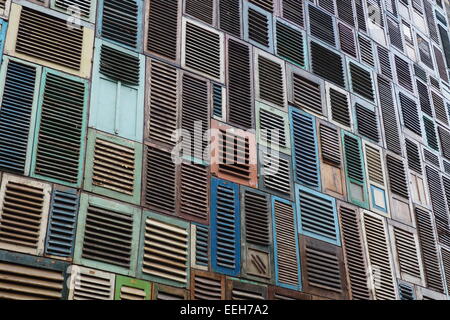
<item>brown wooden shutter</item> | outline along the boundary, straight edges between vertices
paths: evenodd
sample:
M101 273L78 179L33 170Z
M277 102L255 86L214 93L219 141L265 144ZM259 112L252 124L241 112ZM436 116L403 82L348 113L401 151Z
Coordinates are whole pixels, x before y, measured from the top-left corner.
M215 273L211 273L197 270L193 270L191 274L191 294L190 299L195 300L225 300L225 276Z

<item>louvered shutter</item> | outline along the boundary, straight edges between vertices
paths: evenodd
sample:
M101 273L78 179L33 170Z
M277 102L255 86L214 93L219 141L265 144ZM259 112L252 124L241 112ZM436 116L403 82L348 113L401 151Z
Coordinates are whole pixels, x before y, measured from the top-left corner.
M0 169L6 171L15 172L28 175L29 167L29 156L31 153L32 143L29 143L29 137L34 136L34 123L31 122L36 111L38 90L40 81L40 69L32 65L26 64L10 58L5 57L2 67L2 74L5 74L4 82L0 111ZM13 118L13 123L9 120Z
M144 210L142 218L138 268L137 276L144 279L177 287L188 287L190 280L190 254L189 245L190 241L189 222L145 211Z
M191 277L191 294L190 299L195 300L225 300L225 276L215 273L211 273L195 270L193 270Z
M256 187L257 183L256 138L254 134L240 129L236 129L212 120L212 130L213 128L211 147L212 150L211 173L222 179L226 179L237 183L253 187Z
M291 154L291 139L289 127L289 119L288 114L277 109L257 102L256 107L256 137L260 145L266 146L287 154Z
M150 300L151 292L151 283L146 281L131 278L122 276L117 274L115 281L115 289L114 300Z
M366 107L359 103L355 103L355 110L357 126L358 133L367 138L377 143L380 142L380 136L378 126L378 116L375 108Z
M415 300L415 295L414 286L410 284L399 282L398 287L399 294L400 300Z
M46 69L43 74L42 83L42 93L40 98L37 116L36 132L34 141L35 147L32 160L32 176L41 177L74 187L81 185L83 166L87 118L88 83L73 77L64 76Z
M165 301L178 300L188 300L189 298L189 292L186 290L165 285L157 283L153 283L152 288L152 300L161 300Z
M352 91L357 94L373 102L375 101L374 90L373 85L372 76L371 72L356 64L352 62L349 62L349 66L351 82Z
M209 243L209 227L204 225L197 224L191 223L191 255L192 257L191 262L191 266L196 269L208 271L209 267L210 258Z
M335 15L336 11L335 6L335 0L318 0L317 2L319 6L327 11L332 14Z
M387 228L385 219L377 215L364 211L362 214L362 221L365 246L368 258L371 283L372 288L374 288L374 296L376 300L396 300L396 289L394 283L394 278L392 266L392 258L390 252L390 247L387 232Z
M237 37L241 37L241 11L242 13L241 4L241 0L219 0L219 21L220 29Z
M342 249L331 244L307 237L300 237L301 251L302 275L304 281L302 290L309 293L333 299L348 299L347 279Z
M2 180L0 191L0 248L8 250L21 252L36 255L41 255L44 249L44 245L48 216L51 189L51 185L45 183L29 180L25 178L4 174Z
M314 189L320 190L321 184L319 159L318 150L316 123L316 118L304 112L291 108L290 110L292 143L293 155L293 165L295 182L303 184Z
M9 21L9 30L5 47L6 54L56 69L85 78L90 77L91 71L91 67L92 49L94 37L94 30L82 25L80 28L68 28L66 19L62 19L60 14L43 8L38 6L33 6L34 9L13 3L11 6L10 16L16 18Z
M325 92L323 82L309 73L302 73L293 71L291 74L292 75L290 85L288 85L289 93L289 102L296 107L300 108L319 115L323 114L323 105L325 101Z
M113 300L114 296L115 274L74 265L70 267L70 277L71 281L70 283L69 300Z
M345 87L345 80L344 67L341 55L315 42L311 41L310 45L311 63L312 72L337 85L341 87Z
M250 0L248 1L259 7L269 12L273 12L274 8L274 0Z
M413 86L411 74L410 67L409 63L405 60L394 54L395 68L396 66L397 81L399 85L408 90L413 93Z
M426 83L428 82L427 72L421 67L416 63L414 65L414 70L415 76L421 80Z
M367 32L366 16L364 8L364 2L366 1L360 0L356 0L355 2L356 16L359 30Z
M241 281L237 280L227 279L226 286L226 299L229 300L266 300L268 292L266 286L259 285L255 283Z
M90 127L128 139L141 142L143 138L143 124L144 92L145 60L144 56L97 39L95 46L94 66L89 124Z
M141 24L143 8L143 0L100 0L99 9L100 13L99 20L100 24L99 29L99 34L104 38L133 49L141 50L142 36L142 26Z
M422 173L422 168L421 157L419 151L419 147L415 143L408 139L405 139L406 154L408 162L408 168L421 175Z
M442 154L446 159L450 159L450 133L449 131L444 129L443 127L439 126L438 129L439 137L442 153Z
M306 68L307 64L307 60L305 52L305 36L303 32L298 28L293 25L287 23L282 20L277 19L274 25L275 31L276 54L282 57L288 61L301 67Z
M440 163L439 156L431 151L423 147L423 149L424 159L427 164L431 164L433 166L438 169L440 169Z
M433 114L431 106L431 102L428 91L428 86L422 82L418 80L416 82L419 99L422 112L426 113L426 114L432 118Z
M209 218L209 194L210 190L209 183L209 170L207 166L200 164L195 164L185 161L181 163L178 175L179 176L178 185L178 214L184 219L208 224Z
M421 130L421 125L416 100L410 97L402 92L399 92L399 100L401 108L403 121L403 125L408 129L420 136L422 135Z
M407 179L406 175L403 161L393 156L388 154L386 157L386 161L387 169L389 180L390 188L391 192L407 199L409 198Z
M439 40L436 27L433 10L433 4L432 4L427 0L423 0L423 4L427 23L429 32L431 39L437 43L439 43Z
M354 1L350 0L337 0L336 3L337 11L339 19L340 19L353 27L355 27L353 4Z
M67 263L39 257L37 257L0 250L0 298L7 300L49 300L66 299L67 284L66 273Z
M356 58L357 54L356 44L355 39L355 37L353 29L349 27L342 23L338 23L338 30L340 41L340 46L342 51Z
M180 82L178 73L176 68L151 58L151 60L147 60L147 81L146 85L150 92L147 96L145 108L145 128L144 139L148 139L153 142L157 142L173 147L177 141L172 140L172 134L177 129L179 109L178 108L179 102L178 87Z
M251 73L252 69L252 59L251 48L247 45L239 41L228 38L228 62L227 69L228 89L228 119L230 123L235 124L247 129L252 127L253 117L253 97L252 99L253 78Z
M391 45L395 47L402 52L403 52L404 48L402 38L400 27L398 23L393 20L388 18L387 20L388 32L390 40Z
M273 230L274 251L275 265L276 285L285 288L296 290L301 290L301 285L299 250L298 240L297 221L294 205L289 201L276 197L272 197L272 208ZM284 244L289 243L289 245Z
M94 0L53 0L50 7L67 14L79 16L81 18L89 21L93 23L95 19L96 7L97 2ZM36 0L44 3L45 3L45 0Z
M137 204L140 203L142 155L142 145L137 143L101 133L89 128L88 137L86 164L84 186L84 190L115 198L120 200Z
M325 42L330 45L335 46L336 44L335 29L334 31L335 24L334 20L332 16L317 8L312 5L308 5L309 18L309 22L310 32L312 36L316 38Z
M440 121L447 126L448 126L448 112L443 97L442 97L433 90L432 89L431 93L436 119Z
M297 207L298 223L299 225L298 230L301 234L340 246L341 244L339 229L339 225L336 208L336 199L305 187L297 185L295 190L296 192Z
M312 299L311 295L301 292L272 285L273 286L269 286L268 291L268 299L271 300L283 300L287 301L302 300L312 300Z
M426 139L427 145L431 148L437 151L439 151L439 144L437 136L435 123L432 119L427 117L428 116L423 115L423 120Z
M227 112L226 107L226 88L218 84L214 83L212 83L212 117L218 120L222 120L226 119Z
M444 59L441 51L435 46L434 47L433 45L436 64L438 68L440 78L445 82L448 82L449 79Z
M259 182L258 187L260 189L279 196L290 199L292 196L292 180L291 157L273 150L263 147L259 147L259 155L258 159L259 171Z
M342 141L344 148L344 159L347 182L347 190L349 199L351 202L363 207L367 207L367 199L368 201L366 186L366 180L363 168L362 150L361 141L358 137L344 131L342 131Z
M372 210L379 213L383 214L387 214L389 210L388 202L388 198L386 190L385 171L383 160L383 155L382 150L374 145L368 143L364 143L365 162L367 175L369 186L370 205Z
M274 48L273 31L273 19L272 15L269 11L265 10L246 1L244 1L244 39L249 42L255 46L273 53Z
M184 6L184 10L185 14L189 15L196 18L201 21L210 25L214 25L215 17L215 0L186 0Z
M369 300L372 295L372 290L369 284L367 260L366 254L364 246L364 241L362 237L361 220L359 212L357 208L346 205L341 205L339 209L341 232L342 232L343 248L346 260L349 277L349 281L351 296L352 300Z
M7 18L9 14L12 0L1 0L0 3L0 16L3 18ZM42 0L37 0L40 1L44 1Z
M79 205L79 195L76 189L70 189L58 186L55 185L52 193L49 214L45 247L45 254L51 256L66 258L70 258L72 257L75 244L76 228Z
M361 60L364 64L365 63L373 68L375 67L374 54L373 50L372 41L360 35L358 35L359 50L360 52Z
M443 247L441 247L441 254L443 267L443 271L445 276L445 281L447 289L447 292L450 292L450 251L447 249Z
M438 24L439 33L442 43L442 47L444 52L447 65L447 66L450 65L450 55L449 53L450 49L450 40L449 35L447 31L448 29L443 27L442 25ZM438 13L438 11L435 12Z
M304 25L304 1L302 0L282 0L281 3L282 9L281 9L283 18L288 20L298 25L303 27Z
M256 91L256 99L260 100L270 105L286 110L286 90L284 61L268 54L260 50L255 50L255 77L256 81L255 85Z
M350 106L349 104L350 102L349 94L345 91L337 87L328 84L326 89L327 93L327 101L329 113L330 120L341 125L346 127L350 129L352 125Z
M208 161L208 158L204 159L205 152L208 147L208 142L205 138L209 125L209 89L208 82L203 79L199 78L185 72L182 77L182 93L181 118L180 125L182 130L190 136L184 137L182 141L183 144L182 157L197 163L203 163Z
M439 293L433 290L432 290L418 286L416 286L416 300L446 300L449 298L445 294Z
M80 207L78 219L76 243L74 258L75 263L116 273L133 276L135 275L137 259L137 244L139 240L139 226L141 222L141 210L124 204L92 196L86 194L82 194L80 202Z
M416 34L417 43L418 51L419 51L420 59L426 66L433 70L434 69L433 62L432 53L428 42L418 34Z
M378 45L377 47L377 51L379 64L379 72L384 76L392 80L393 76L392 73L392 69L391 54L388 49Z
M183 19L182 66L206 77L224 83L224 34L212 28L186 18Z
M339 133L337 129L323 123L321 123L319 127L320 137L321 153L323 161L337 167L341 167L341 155Z
M154 54L173 61L177 61L180 48L178 40L181 26L179 22L180 9L182 4L182 0L153 0L149 1L146 1L146 16L145 20L146 26L146 31L145 50L150 53Z
M241 260L240 214L239 185L223 180L212 178L211 187L211 247L212 271L232 276L238 276L240 272Z

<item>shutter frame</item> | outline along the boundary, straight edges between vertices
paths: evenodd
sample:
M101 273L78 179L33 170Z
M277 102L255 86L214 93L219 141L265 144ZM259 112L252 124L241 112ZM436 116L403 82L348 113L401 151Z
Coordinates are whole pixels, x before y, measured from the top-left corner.
M273 14L247 1L243 1L243 26L244 40L250 43L256 47L263 49L272 53L274 52L274 27L273 22L274 24ZM250 28L249 23L250 25L249 12L251 9L257 13L266 17L267 25L267 35L268 47L254 40L250 39L250 33L249 35Z

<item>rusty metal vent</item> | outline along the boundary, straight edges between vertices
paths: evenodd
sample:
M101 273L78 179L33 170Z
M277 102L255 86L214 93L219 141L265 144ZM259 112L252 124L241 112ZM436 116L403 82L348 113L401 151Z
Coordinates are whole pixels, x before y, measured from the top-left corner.
M93 172L93 185L98 186L129 195L133 195L134 191L134 183L135 169L134 165L135 159L135 150L131 148L112 143L97 137L95 142Z
M72 69L79 70L81 62L83 35L83 27L79 28L69 29L66 24L66 21L34 10L27 7L22 7L16 45L16 51L28 55L46 60Z
M138 46L139 38L139 27L138 13L139 9L138 0L103 0L103 9L101 29L101 35L105 38L135 48Z

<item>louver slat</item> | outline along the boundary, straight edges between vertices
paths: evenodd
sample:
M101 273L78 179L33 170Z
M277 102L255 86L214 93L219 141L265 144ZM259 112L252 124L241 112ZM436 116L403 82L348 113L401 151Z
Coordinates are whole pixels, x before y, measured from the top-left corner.
M293 204L278 197L272 197L272 217L274 225L273 229L274 245L274 250L276 277L276 284L278 286L295 290L299 290L301 286L300 274L299 255L297 228L296 216Z
M340 44L341 50L350 55L354 57L356 57L356 48L355 37L352 29L341 23L339 23L338 26L339 36L340 40Z
M311 35L335 47L336 43L334 31L334 24L332 16L326 13L311 5L309 5L309 22Z
M239 190L239 185L223 180L213 178L212 182L211 225L212 253L212 270L224 274L231 276L237 276L240 271L240 247L241 243L240 234L240 213Z
M177 72L176 68L162 63L155 60L151 60L149 68L150 78L147 84L150 91L147 103L146 110L148 110L146 132L145 137L151 140L166 144L170 146L174 146L176 142L171 139L173 132L177 129L178 99L177 89L179 84Z
M71 266L71 283L69 297L70 300L112 300L114 295L114 290L115 276L114 274L86 268L85 267Z
M190 262L189 257L189 225L186 221L170 219L166 217L144 211L142 225L140 257L140 275L151 280L155 280L179 287L188 287L190 274L189 266Z
M60 187L58 188L55 187L52 194L47 231L47 234L45 250L46 255L56 256L66 258L71 258L74 248L75 243L76 227L79 203L79 196L76 189L64 189Z
M162 300L166 301L179 300L188 300L189 298L189 292L186 290L156 283L153 283L152 298L152 300Z
M320 169L317 143L316 136L316 122L315 118L306 113L292 109L291 110L291 121L292 139L294 159L294 167L295 181L314 189L320 189Z
M341 167L341 154L339 138L339 133L337 129L320 123L320 142L321 148L322 160L336 167Z
M349 276L349 281L352 299L363 300L369 300L371 297L371 291L368 284L368 273L364 248L364 241L362 237L361 224L358 210L349 207L341 206L340 211L341 226L344 251L346 259Z
M280 108L285 108L285 90L283 62L281 61L273 60L260 54L258 57L258 78L259 82L257 88L259 89L257 93L259 98L268 102Z
M355 108L357 121L358 133L365 137L374 141L378 143L380 139L378 128L378 123L377 116L376 112L364 107L358 103L356 103Z
M299 29L295 29L280 20L277 20L276 25L276 49L277 55L281 56L289 61L302 67L306 67L305 62L305 57L304 38L303 34Z
M141 39L140 28L140 12L142 12L142 1L136 0L103 0L103 8L101 26L101 36L105 38L133 48L139 48Z
M374 92L371 73L351 62L350 63L350 71L352 90L363 97L368 99L373 102L375 98L374 96Z
M377 286L374 286L375 294L375 298L378 300L392 300L396 299L396 294L394 284L393 272L391 266L391 261L390 252L385 221L383 218L364 212L363 215L364 237L366 242L369 264L371 269L372 277L376 282Z
M282 0L282 17L298 25L303 27L304 25L304 1L302 0Z
M0 298L10 300L50 300L63 299L65 294L66 287L65 282L65 270L68 264L61 262L43 258L39 258L5 251L0 251Z
M87 107L86 109L87 91L87 84L74 79L64 77L53 73L48 72L44 74L45 79L44 92L39 111L39 116L37 128L35 161L33 164L33 172L35 175L42 176L54 179L76 186L81 182L82 161L84 156L84 150L86 121Z
M83 39L83 27L79 28L68 28L65 20L54 17L26 7L22 7L19 26L15 48L16 52L21 53L76 70L80 70L81 66Z
M315 42L311 42L311 58L312 72L342 87L345 87L345 83L344 68L341 56L333 51L330 50L320 45Z
M191 254L193 257L193 262L192 266L198 269L204 270L208 270L209 266L210 257L209 246L209 227L197 224L191 224L191 233L192 237L191 246Z
M184 20L184 36L183 65L189 68L221 82L223 82L223 45L223 34L206 27L202 27L198 24L188 20Z
M194 164L183 162L181 165L181 171L179 175L179 197L178 201L179 209L179 215L185 219L195 221L202 223L208 223L209 219L209 176L208 167L200 164Z
M179 10L181 2L180 0L151 0L148 7L147 32L146 49L151 52L171 60L177 60L178 46Z
M146 168L144 175L146 183L143 198L145 202L145 205L155 210L173 215L175 213L176 203L176 167L173 162L171 153L150 146L146 146L146 161L144 165Z
M238 125L244 128L252 128L252 118L253 113L252 86L251 63L250 47L246 45L230 38L228 41L228 95L228 118L230 123Z
M409 200L408 184L403 161L396 158L390 155L386 155L386 162L388 174L389 179L390 191L395 194L403 197Z
M271 224L269 197L265 194L257 192L252 189L244 189L242 192L242 213L244 214L245 232L244 231L246 243L262 246L269 246L271 242L271 233L270 222Z
M329 196L322 194L301 186L296 186L297 212L299 219L299 232L305 235L327 242L337 245L340 245L339 225L338 222L335 199Z
M219 15L220 13L219 21L220 29L237 37L241 37L241 19L240 15L241 9L240 0L219 0Z
M396 110L393 98L392 86L391 82L383 78L378 76L378 94L379 96L382 115L384 130L385 139L387 147L387 149L397 154L401 154L401 149L399 133L399 127Z
M303 108L314 113L321 114L323 113L322 98L322 93L321 84L317 82L312 81L298 74L293 73L292 78L292 92L293 90L291 101L296 107Z
M212 26L214 17L214 0L185 0L185 13L194 17Z
M408 167L412 170L421 175L422 173L422 167L421 158L419 153L419 149L417 145L408 139L405 139L405 144L407 156L408 163Z
M4 85L2 103L0 109L0 169L25 174L28 143L28 138L30 131L33 107L35 84L37 76L36 68L31 66L14 61L9 60L7 66L6 77L4 81Z
M192 274L191 279L191 300L225 300L225 277L221 275L215 273L211 273L194 270Z
M421 136L421 127L420 122L417 105L416 101L410 98L401 92L399 94L400 104L403 118L403 122L406 128L410 129L413 132Z

